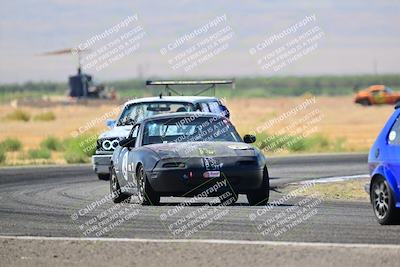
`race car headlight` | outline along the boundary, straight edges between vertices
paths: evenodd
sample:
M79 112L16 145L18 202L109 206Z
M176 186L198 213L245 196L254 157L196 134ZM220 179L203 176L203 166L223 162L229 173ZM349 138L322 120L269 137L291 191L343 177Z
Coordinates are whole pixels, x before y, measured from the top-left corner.
M162 159L175 158L180 156L177 152L168 150L160 150L159 149L158 154L160 157Z
M116 139L112 141L111 144L112 148L115 149L117 148L119 144L119 140L117 139Z
M184 162L167 162L161 165L163 166L161 167L166 168L185 168L186 166Z
M104 140L102 143L102 148L105 150L110 150L112 148L112 144L110 140Z
M114 150L119 146L119 138L113 138L111 139L98 139L97 142L97 150L109 151L113 151Z

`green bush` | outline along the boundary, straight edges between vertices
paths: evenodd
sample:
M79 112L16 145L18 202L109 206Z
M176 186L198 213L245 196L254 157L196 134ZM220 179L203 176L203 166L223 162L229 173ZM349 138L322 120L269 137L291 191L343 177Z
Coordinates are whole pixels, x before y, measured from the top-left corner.
M344 151L345 150L346 138L341 137L337 137L333 145L333 151L338 152Z
M293 142L294 137L293 136L285 135L268 135L260 134L258 135L257 136L257 141L258 139L257 146L262 150L264 150L272 152L277 151L282 149L286 149L288 144Z
M1 148L5 151L18 151L22 148L22 144L21 143L18 139L12 138L7 138L0 143L0 148Z
M96 149L96 145L97 135L82 135L75 138L69 138L64 141L65 152L64 157L67 163L86 163L90 162L90 157L95 153Z
M25 122L30 120L30 114L25 111L18 109L6 115L6 119L13 120L21 121L25 121Z
M67 150L64 155L64 158L68 164L79 163L86 163L90 162L90 159L84 154L74 151Z
M51 155L51 154L50 150L42 148L38 149L32 149L28 151L28 155L30 159L50 159Z
M38 114L33 117L33 120L38 121L51 121L56 119L56 117L54 113L50 111L48 112L46 112Z
M313 147L315 150L322 151L329 150L330 145L330 141L325 137L319 134L312 136L311 137L307 139L309 143L309 145Z
M3 164L5 162L6 158L6 151L2 148L0 148L0 164Z
M50 150L51 151L61 151L63 150L63 146L62 142L58 139L52 136L49 136L40 143L40 147L46 149Z
M312 145L310 141L311 140L308 140L299 136L295 136L297 137L291 137L291 138L290 142L286 145L288 150L295 152L306 151L311 149Z

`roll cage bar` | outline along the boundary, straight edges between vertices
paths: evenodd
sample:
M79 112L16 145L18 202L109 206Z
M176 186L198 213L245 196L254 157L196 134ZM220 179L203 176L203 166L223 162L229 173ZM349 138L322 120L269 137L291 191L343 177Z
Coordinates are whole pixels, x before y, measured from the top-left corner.
M231 85L231 89L235 89L235 80L234 79L230 80L146 80L146 86L165 86L164 91L166 95L170 95L174 94L182 96L185 94L182 92L180 92L176 89L170 87L172 86L207 86L200 89L191 95L198 96L208 91L212 91L214 96L216 92L216 85ZM160 96L163 94L160 92Z

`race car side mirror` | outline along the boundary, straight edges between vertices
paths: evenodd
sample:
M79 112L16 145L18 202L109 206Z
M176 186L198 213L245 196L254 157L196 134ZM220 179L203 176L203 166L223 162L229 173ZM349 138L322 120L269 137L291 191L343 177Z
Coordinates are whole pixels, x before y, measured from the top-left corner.
M243 139L245 143L252 143L256 142L256 136L248 134L244 135Z
M221 105L222 112L221 112L223 116L224 116L229 119L230 117L230 113L228 109L225 105Z
M131 138L127 137L129 138L125 138L119 141L119 145L122 147L133 147L135 143L136 138Z
M106 126L111 129L115 126L116 122L116 120L108 119L106 121Z

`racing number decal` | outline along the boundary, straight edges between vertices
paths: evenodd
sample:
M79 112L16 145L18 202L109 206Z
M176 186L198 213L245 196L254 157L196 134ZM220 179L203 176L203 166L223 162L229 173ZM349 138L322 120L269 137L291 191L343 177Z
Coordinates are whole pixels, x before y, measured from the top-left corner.
M220 170L220 168L222 164L220 164L218 159L213 158L209 157L205 157L203 158L202 158L204 166L206 170Z
M221 170L222 164L223 163L219 163L219 160L214 158L206 157L204 158L202 158L204 166L206 171L203 173L203 177L206 178L215 178L220 177L221 173L220 168Z
M128 181L128 153L129 155L128 151L125 151L125 153L123 157L122 166L122 173L125 180Z

